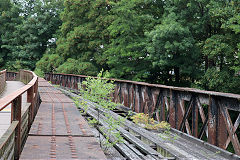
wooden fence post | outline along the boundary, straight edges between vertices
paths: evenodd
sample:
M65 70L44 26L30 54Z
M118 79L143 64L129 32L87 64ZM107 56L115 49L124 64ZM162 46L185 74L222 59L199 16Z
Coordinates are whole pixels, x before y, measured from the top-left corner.
M21 113L22 99L22 95L20 95L15 99L13 100L12 105L12 120L10 121L18 121L18 124L15 131L15 151L14 155L15 159L19 159L19 158L21 151Z
M34 115L34 105L36 104L33 103L34 99L33 100L34 96L34 86L33 86L27 90L27 102L30 103L29 111L28 116L29 116L28 119L28 128L30 129L33 119Z

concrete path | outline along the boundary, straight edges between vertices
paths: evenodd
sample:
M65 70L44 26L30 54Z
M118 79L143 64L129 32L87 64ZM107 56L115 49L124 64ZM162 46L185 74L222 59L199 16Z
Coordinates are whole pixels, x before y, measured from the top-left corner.
M11 115L11 105L10 105L4 109L5 110L0 111L0 138L3 135L10 125ZM1 95L0 93L0 98L4 97L13 92L19 89L25 85L22 82L18 81L7 81L6 84L5 90L4 90ZM22 97L22 104L23 102L22 106L24 106L25 106L26 102L26 93L24 93ZM24 111L24 107L23 108Z

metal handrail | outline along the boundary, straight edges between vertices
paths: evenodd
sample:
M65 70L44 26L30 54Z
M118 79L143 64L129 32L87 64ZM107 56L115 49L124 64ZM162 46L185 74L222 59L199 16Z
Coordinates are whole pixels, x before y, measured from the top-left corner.
M180 87L170 86L158 84L152 84L144 82L133 81L129 80L122 80L111 78L107 78L110 80L115 81L113 82L127 83L131 84L140 85L151 87L159 87L161 88L174 90L179 91L190 92L194 93L205 94L215 96L220 96L230 98L239 99L240 101L240 94L226 93L222 92L208 91L194 88L184 87ZM69 74L59 73L46 73L46 75L56 75L71 76L83 78L86 78L90 76L82 75ZM98 77L94 77L92 78L96 78ZM92 77L91 75L90 77Z
M210 91L206 91L193 88L176 87L157 84L151 84L143 82L139 82L126 80L110 79L108 80L113 80L116 85L115 91L112 95L114 102L120 103L136 112L142 112L150 114L159 121L168 121L171 125L171 127L186 133L200 139L206 139L210 143L226 150L231 142L236 154L240 155L239 131L240 121L240 95L238 94L226 93ZM88 76L68 74L46 73L44 78L54 84L74 89L78 89L79 83L81 84ZM231 111L236 114L237 118L230 115Z

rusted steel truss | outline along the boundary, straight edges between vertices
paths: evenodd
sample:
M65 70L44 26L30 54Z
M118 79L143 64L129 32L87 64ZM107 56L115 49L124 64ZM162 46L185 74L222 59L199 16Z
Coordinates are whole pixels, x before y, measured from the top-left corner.
M172 127L200 139L207 141L212 144L227 150L230 144L232 145L236 154L240 155L239 132L240 134L240 95L233 94L199 90L197 89L176 87L138 82L112 79L110 79L115 81L116 86L115 91L112 95L114 102L123 104L136 112L142 112L147 113L159 121L168 121ZM81 84L87 76L66 74L45 74L45 79L55 84L74 89L78 89L78 84Z

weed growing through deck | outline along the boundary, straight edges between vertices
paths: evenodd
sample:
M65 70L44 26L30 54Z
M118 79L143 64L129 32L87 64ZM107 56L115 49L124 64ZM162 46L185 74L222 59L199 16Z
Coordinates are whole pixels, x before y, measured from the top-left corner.
M139 125L144 128L152 130L160 130L158 129L169 130L170 128L170 124L164 121L162 121L159 123L158 123L152 118L147 114L142 113L138 113L134 115L130 118L134 121L133 122Z
M99 132L99 138L101 147L105 149L105 150L111 147L117 143L119 143L123 142L123 138L120 133L121 132L116 131L119 124L123 123L123 119L119 119L117 120L112 117L108 112L109 111L115 109L117 104L113 103L110 94L114 92L114 90L115 86L113 81L110 81L104 78L108 78L109 74L108 72L105 72L105 75L103 75L103 71L101 71L96 78L91 77L87 77L85 82L84 80L80 86L79 85L80 91L80 95L82 98L98 104L98 106L95 106L98 113L97 114L97 119L90 120L90 123L98 128ZM83 113L87 113L89 106L87 102L83 100L76 99L75 102L77 106L81 108ZM104 128L100 125L100 114L102 114L107 118L105 119L101 119L101 121L103 121L108 124L108 127ZM101 141L100 136L100 132L104 135L106 139L105 141Z
M166 130L162 133L159 133L158 135L161 139L169 141L173 143L174 143L174 140L178 139L179 136L177 134L173 135L175 136L171 135L170 128Z
M178 135L177 134L173 135L171 134L170 129L170 124L165 121L160 121L162 122L158 123L152 118L147 114L142 113L138 113L132 116L131 115L131 120L132 119L134 123L138 124L140 126L149 130L154 130L163 131L163 132L158 134L158 135L161 139L171 141L173 143L178 137Z

